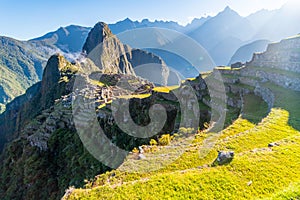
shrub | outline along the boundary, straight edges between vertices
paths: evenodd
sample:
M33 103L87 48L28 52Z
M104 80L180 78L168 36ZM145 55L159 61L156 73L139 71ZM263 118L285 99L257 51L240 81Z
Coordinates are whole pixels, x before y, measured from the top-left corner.
M162 135L159 139L159 144L163 146L169 145L171 141L172 137L171 138L170 134L166 134Z
M139 150L135 147L132 151L132 153L139 153Z
M179 130L178 134L181 135L185 135L192 134L196 131L192 128L188 128L183 127L179 128Z
M152 146L156 146L158 144L156 140L152 139L150 141L150 145Z

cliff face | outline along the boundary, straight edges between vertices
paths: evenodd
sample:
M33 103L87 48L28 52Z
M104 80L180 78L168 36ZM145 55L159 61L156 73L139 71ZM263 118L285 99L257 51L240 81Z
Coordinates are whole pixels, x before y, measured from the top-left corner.
M29 122L39 113L44 109L48 108L53 104L55 99L60 98L64 94L69 92L67 88L71 89L71 87L66 87L71 84L63 81L59 83L61 76L61 70L66 66L71 64L64 59L61 55L53 55L49 60L46 66L45 70L43 74L43 81L36 84L28 89L24 95L18 97L7 105L7 109L4 113L0 115L0 137L10 140L14 139L20 134L21 130L25 124ZM4 147L2 143L0 150Z
M67 159L72 160L67 155L72 155L78 158L82 156L82 161L87 162L88 159L95 166L95 170L101 171L104 166L98 164L86 153L77 135L72 132L71 110L62 106L57 106L54 101L71 92L73 85L74 74L79 67L70 63L62 56L57 54L52 56L48 62L42 77L42 81L29 88L25 94L17 98L7 105L7 109L0 117L1 137L6 140L5 147L1 146L0 182L0 199L55 199L60 196L60 189L66 185L67 178L61 178L62 181L58 181L57 177L67 176L72 177L72 175L62 169L70 171L76 170L75 174L80 174L83 170L87 173L95 174L79 164L79 168L74 169L62 160ZM60 149L67 146L77 151L70 154ZM73 175L73 183L80 182L78 176ZM61 175L58 171L63 172Z
M130 116L135 123L141 126L146 126L150 123L149 112L150 107L159 103L165 108L167 117L166 122L160 131L152 138L156 138L165 133L170 133L178 126L177 122L180 117L176 97L171 93L161 93L152 91L153 84L136 76L124 74L99 74L101 78L95 73L88 76L84 74L74 74L78 70L84 71L83 66L72 65L59 55L54 55L49 60L41 82L28 89L26 94L18 98L10 103L7 110L1 117L1 135L11 137L6 137L8 141L1 155L0 170L0 199L59 199L70 186L82 187L85 179L90 179L109 170L107 166L95 159L86 149L76 131L74 122L77 121L76 127L81 125L89 130L88 134L96 132L91 130L92 126L87 125L89 121L87 110L84 103L74 107L71 102L75 99L86 98L96 105L92 110L107 137L96 137L98 143L107 144L106 138L121 149L128 151L143 144L147 144L151 138L142 138L131 136L119 128L118 120L124 124L129 120L128 115L117 115L115 119L112 113L112 105L108 102L112 100L125 103L129 97ZM122 163L126 155L110 155L111 151L104 145L100 146L102 154L98 156L102 159L116 160L118 166ZM200 75L191 86L197 90L198 101L202 99L207 89L205 84ZM80 77L86 82L85 86L72 92L74 80ZM202 125L207 118L208 112L207 110L200 120ZM156 128L150 125L149 134ZM120 112L125 105L120 107L116 112ZM188 103L183 98L182 102Z
M129 98L130 115L134 123L146 127L151 121L150 107L156 104L161 104L166 110L166 122L157 133L153 131L154 126L150 126L149 134L158 133L152 137L157 138L166 133L170 133L179 126L178 122L181 116L178 100L174 94L156 92L152 90L154 86L151 82L136 76L140 65L156 64L158 74L154 75L150 69L145 75L153 75L160 84L167 79L168 70L161 59L153 54L124 45L111 33L105 24L99 22L91 32L84 47L85 52L90 54L88 58L96 52L94 62L105 74L95 72L88 75L91 66L85 66L84 63L93 65L89 62L79 60L80 64L71 64L62 55L54 55L48 61L42 77L42 81L29 88L24 95L17 98L7 105L7 109L0 117L0 138L7 143L1 144L0 171L0 199L59 199L69 186L82 187L85 179L91 179L96 175L108 171L109 167L95 159L87 150L75 129L75 120L85 127L90 131L89 121L84 104L74 108L72 104L74 99L85 98L96 106L92 110L105 134L110 142L127 152L140 145L149 143L150 138L142 138L129 135L120 128L113 115L111 100L125 102ZM191 112L183 112L188 116L192 115L200 117L195 110L196 102L202 100L203 96L207 94L207 87L200 75L191 85L196 91L197 99L193 102L186 101L189 97L185 88L181 88L181 102L184 102ZM125 157L112 155L108 146L100 145L104 153L98 156L111 160L115 160L119 166ZM209 115L208 107L201 117L200 123L195 120L201 127ZM77 90L73 88L78 79L83 80L85 84ZM129 115L117 115L123 124L129 120ZM105 145L106 137L98 138L96 142ZM103 44L100 48L100 55L95 49L99 48L99 43ZM185 126L195 122L187 121ZM76 74L79 70L82 74Z
M153 82L156 82L162 85L166 85L169 75L169 71L166 65L162 59L155 55L142 50L136 49L132 49L130 46L122 44L118 38L112 34L106 23L98 22L94 27L89 34L86 42L83 47L83 51L104 73L119 73L135 75L145 78ZM154 73L155 70L159 72L154 76L150 76L148 72L144 73L149 69ZM147 68L143 70L136 69L134 68Z

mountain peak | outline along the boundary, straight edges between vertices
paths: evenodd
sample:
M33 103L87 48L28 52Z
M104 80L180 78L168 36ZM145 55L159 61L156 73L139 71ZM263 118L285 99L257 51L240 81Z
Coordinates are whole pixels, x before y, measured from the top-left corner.
M127 18L122 21L124 22L134 22L129 18L127 16Z
M231 6L226 6L224 10L233 10L229 7Z
M57 83L60 78L60 71L66 64L67 61L65 59L61 54L57 53L58 54L55 54L50 57L44 70L43 77L42 79L45 84L45 87L48 87L54 83Z
M113 34L106 23L102 22L98 22L92 29L88 35L88 37L83 47L83 52L87 53L88 54L98 45L104 41L105 39L110 37L114 35Z
M234 14L238 15L239 14L228 6L226 6L223 11L218 14Z

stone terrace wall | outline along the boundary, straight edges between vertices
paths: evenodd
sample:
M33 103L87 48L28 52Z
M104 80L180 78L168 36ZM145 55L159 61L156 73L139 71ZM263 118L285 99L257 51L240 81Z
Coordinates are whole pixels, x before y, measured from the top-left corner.
M248 63L245 65L250 66L256 66L263 67L274 68L291 71L300 73L300 36L293 38L280 41L282 42L269 44L267 49L266 52L260 53L255 53L253 56L252 60Z

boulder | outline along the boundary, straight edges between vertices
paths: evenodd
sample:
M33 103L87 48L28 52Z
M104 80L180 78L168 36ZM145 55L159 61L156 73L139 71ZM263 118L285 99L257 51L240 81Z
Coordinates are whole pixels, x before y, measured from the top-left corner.
M218 156L214 163L219 165L223 165L229 163L233 160L234 156L234 152L232 151L219 151L218 154Z

